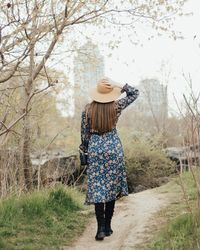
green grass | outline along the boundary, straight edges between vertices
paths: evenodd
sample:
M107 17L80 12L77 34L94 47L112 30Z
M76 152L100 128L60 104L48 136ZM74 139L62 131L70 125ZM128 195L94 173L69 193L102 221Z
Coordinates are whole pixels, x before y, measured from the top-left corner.
M9 198L1 200L0 205L0 249L6 250L17 249L23 250L59 249L59 246L68 245L73 241L75 237L81 233L87 223L90 216L79 212L86 208L82 205L83 203L84 195L73 189L60 186L59 187L47 190L33 192L28 194L24 194L19 197L15 195L9 197Z
M180 215L169 223L165 228L163 228L159 236L152 242L151 247L148 247L148 249L157 250L190 250L194 249L195 250L199 249L198 245L200 240L200 226L199 219L197 215L193 216L191 214L187 213L188 214L184 214Z
M149 243L145 249L152 250L195 250L200 249L200 214L198 213L197 198L197 192L191 172L187 172L182 175L182 182L184 185L189 202L189 204L192 210L192 214L188 211L187 206L184 200L182 189L180 185L180 177L174 178L167 184L159 188L159 192L172 194L175 198L173 203L168 207L160 211L157 215L158 219L160 217L161 220L165 220L165 225L156 235L151 243ZM195 174L198 180L200 180L200 171L195 171Z

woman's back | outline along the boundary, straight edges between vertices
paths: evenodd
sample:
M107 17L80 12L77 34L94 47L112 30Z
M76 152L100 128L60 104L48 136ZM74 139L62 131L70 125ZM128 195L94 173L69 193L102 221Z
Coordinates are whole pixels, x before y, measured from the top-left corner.
M81 139L82 143L80 146L83 151L88 145L89 140L92 134L96 134L103 135L103 134L111 131L116 128L116 126L118 119L121 114L121 112L137 99L139 93L138 89L135 88L127 84L125 84L122 89L120 93L126 92L126 96L125 97L118 100L106 103L101 103L94 101L91 103L86 105L85 109L82 113L81 130Z
M87 105L86 108L86 120L91 132L95 132L101 134L102 134L106 133L110 131L116 126L117 116L117 112L116 105L115 101L107 103L101 103L94 101L93 102Z

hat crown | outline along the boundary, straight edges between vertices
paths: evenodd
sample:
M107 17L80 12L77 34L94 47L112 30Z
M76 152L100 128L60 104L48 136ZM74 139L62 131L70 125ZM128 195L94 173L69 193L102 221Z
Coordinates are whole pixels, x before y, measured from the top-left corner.
M102 94L106 94L112 92L113 88L110 84L106 83L99 82L101 83L98 83L97 87L97 91Z
M100 79L95 88L90 89L89 93L91 98L92 99L97 102L104 103L112 102L116 100L121 94L121 88L117 87L117 85L115 84L113 84L112 80L111 80L108 78L107 78Z

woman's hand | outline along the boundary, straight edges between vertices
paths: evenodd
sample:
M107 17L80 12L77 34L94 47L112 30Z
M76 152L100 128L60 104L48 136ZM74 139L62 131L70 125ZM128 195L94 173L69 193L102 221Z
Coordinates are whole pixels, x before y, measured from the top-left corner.
M116 87L120 88L121 89L122 89L122 85L120 83L113 81L111 78L105 77L100 80L102 83L103 83L111 85L111 87L115 88Z

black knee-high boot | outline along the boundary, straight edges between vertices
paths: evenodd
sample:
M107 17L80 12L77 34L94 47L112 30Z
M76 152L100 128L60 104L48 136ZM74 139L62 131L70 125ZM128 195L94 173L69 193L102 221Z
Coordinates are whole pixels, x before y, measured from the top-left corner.
M111 223L112 217L114 212L115 200L111 200L113 201L106 202L105 205L105 236L110 236L113 232L113 230L111 228Z
M104 209L104 203L95 203L95 213L97 221L97 227L98 225L97 232L95 238L97 240L103 240L105 236L105 226Z

